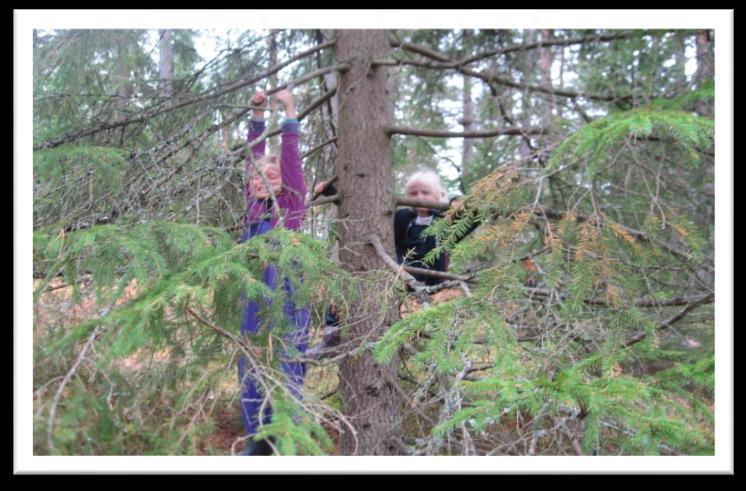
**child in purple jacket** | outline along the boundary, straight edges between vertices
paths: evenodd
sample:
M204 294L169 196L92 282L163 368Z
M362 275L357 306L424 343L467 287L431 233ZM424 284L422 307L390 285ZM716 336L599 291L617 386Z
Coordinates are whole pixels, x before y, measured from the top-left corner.
M283 106L286 118L282 125L282 140L279 158L273 155L265 155L265 140L259 143L251 149L255 163L264 172L269 189L249 158L244 162L247 181L244 189L247 206L246 227L241 242L267 232L279 224L290 230L300 229L305 213L305 198L306 190L299 152L298 139L298 122L296 118L293 95L288 91L283 90L274 95L274 99ZM243 421L249 439L248 445L240 455L272 455L271 444L265 440L254 441L253 437L261 425L266 424L271 420L271 407L264 403L264 394L255 376L253 368L247 366L247 358L241 357L238 363ZM301 353L306 353L310 313L308 308L298 308L288 300L283 307L283 313L297 328L285 340ZM260 108L253 111L248 137L249 142L256 140L265 129L264 112L268 99L264 92L258 90L251 98L252 105ZM306 370L305 363L282 360L282 369L286 377L290 393L299 399ZM240 333L245 336L255 336L265 324L258 314L261 306L257 301L249 301L246 307ZM281 278L275 265L269 265L264 272L264 283L275 291L280 282L289 299L292 289L287 278ZM277 208L282 216L277 216Z

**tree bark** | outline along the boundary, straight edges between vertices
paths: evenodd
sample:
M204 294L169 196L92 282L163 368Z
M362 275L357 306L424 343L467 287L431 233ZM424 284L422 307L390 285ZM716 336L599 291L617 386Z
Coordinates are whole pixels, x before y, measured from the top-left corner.
M393 116L393 101L386 67L371 68L370 61L388 57L390 49L385 31L379 30L343 30L338 32L336 56L338 61L350 63L350 69L341 74L339 81L339 117L338 140L339 146L338 189L341 200L337 211L340 221L340 261L343 267L358 278L360 301L354 304L343 322L350 328L343 336L368 343L379 338L396 317L395 303L383 296L387 288L379 282L371 282L370 272L386 267L366 238L376 234L389 254L394 251L393 237L394 185L389 138L383 128L391 124ZM400 451L397 440L401 435L401 399L392 382L397 380L398 356L386 365L376 364L367 348L360 356L347 358L340 363L340 391L343 412L353 424L356 432L347 431L341 435L341 454L346 455L397 455Z

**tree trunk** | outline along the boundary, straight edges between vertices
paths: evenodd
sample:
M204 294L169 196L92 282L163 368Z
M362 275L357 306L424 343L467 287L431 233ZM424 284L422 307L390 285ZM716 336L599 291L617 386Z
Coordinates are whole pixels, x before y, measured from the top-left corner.
M695 83L698 88L709 80L713 80L714 76L714 64L713 43L710 30L706 30L697 34L696 39L696 56L697 66L694 78ZM699 103L697 106L697 112L706 116L713 116L713 106L705 103Z
M674 63L673 69L675 81L674 83L676 94L686 90L687 86L686 67L687 60L686 51L686 43L687 37L684 33L674 33L674 42L676 49L674 56L675 63Z
M552 69L553 59L550 47L541 47L539 50L539 58L538 67L541 74L541 86L550 89L552 88ZM552 127L553 115L553 111L556 104L556 96L552 94L549 101L543 102L541 111L542 125L546 128ZM551 30L546 29L541 31L541 41L549 41L551 37Z
M224 155L228 155L231 151L231 145L230 130L229 126L224 126L221 131L222 135L222 150ZM222 119L226 119L226 115L221 112Z
M387 59L390 49L386 34L381 30L343 30L338 32L336 57L338 62L347 61L351 67L339 78L338 176L340 235L340 261L344 268L360 279L358 292L361 296L342 322L350 327L343 339L367 343L376 340L396 318L395 303L384 297L387 287L371 277L372 272L386 267L366 239L372 234L377 234L388 253L394 255L393 233L394 189L390 142L383 128L393 121L393 105L386 66L370 68L370 60ZM356 435L347 430L341 436L341 454L346 455L394 455L399 453L398 439L401 435L401 400L393 385L397 381L398 356L385 366L375 363L369 350L365 350L360 356L348 357L340 363L340 391L343 412L354 426Z
M336 137L336 132L337 124L336 120L338 112L338 97L335 93L330 99L322 111L322 116L324 124L324 129L326 140ZM328 145L321 151L325 162L332 162L336 160L337 156L336 145ZM332 90L337 88L337 77L336 73L324 74L325 86L326 91Z
M463 118L460 122L465 132L473 131L475 129L474 118L474 110L472 96L471 76L463 75L463 92L462 96L463 112ZM467 175L469 165L474 157L474 142L466 137L463 141L461 169L462 181ZM468 42L471 35L469 30L464 30L462 33L465 50L469 50L470 46Z
M159 95L170 102L173 94L173 53L172 32L170 29L160 30L159 57L159 74L160 88Z
M117 122L126 121L128 117L126 110L131 92L132 82L129 71L130 63L128 42L125 31L119 31L116 40L117 57L118 61L117 68L117 96L115 106L115 117ZM123 126L117 130L119 136L118 146L123 146L126 126Z
M532 84L532 74L534 73L535 59L535 50L527 50L522 53L522 83L527 86ZM521 122L524 127L529 127L531 124L531 92L527 89L523 89L521 96ZM533 150L527 137L521 139L520 148L520 154L521 160L527 160L533 152ZM534 42L534 30L524 30L523 43L530 44Z
M703 31L698 33L696 39L696 53L697 67L695 75L695 79L699 87L707 80L713 78L714 74L714 62L712 42L710 35L710 31Z
M541 86L550 89L553 87L552 68L554 61L551 49L550 47L541 47L539 50L538 68L541 75ZM555 119L555 113L557 106L556 96L552 93L547 100L541 101L541 124L545 129L553 128ZM549 157L550 137L546 136L541 136L537 138L539 153L539 164L543 166L545 162ZM555 176L549 178L549 186L556 203L559 198L558 187ZM545 29L541 31L541 41L550 41L552 34L551 30Z
M269 39L268 37L269 59L269 66L272 67L277 65L277 37L279 30L275 29L271 29ZM268 139L268 153L274 155L279 155L279 144L276 137ZM270 76L269 83L270 88L274 89L277 85L277 75L276 73ZM276 119L272 118L275 122Z

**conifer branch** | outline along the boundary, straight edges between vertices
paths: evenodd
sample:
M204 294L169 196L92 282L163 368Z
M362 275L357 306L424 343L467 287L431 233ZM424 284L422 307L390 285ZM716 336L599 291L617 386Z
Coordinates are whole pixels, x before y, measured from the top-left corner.
M397 206L418 207L445 211L451 208L449 203L435 203L427 201L416 200L404 197L397 197L395 200L395 205ZM309 202L306 206L315 206L330 203L338 203L340 199L339 193L334 195L315 199Z
M632 228L617 222L616 225L636 238L642 240L655 243L662 247L665 250L678 257L687 261L694 261L694 258L690 255L661 240L649 237L646 233ZM548 218L560 220L564 219L569 214L566 212L562 212L545 208L535 211L535 214L539 216L545 216ZM588 221L590 218L582 215L574 215L576 221L580 223Z
M553 46L567 46L597 42L605 42L628 39L634 37L641 36L637 33L627 32L629 33L623 33L588 36L580 38L543 40L532 43L516 45L485 52L461 59L457 63L461 65L469 64L490 57L516 52L543 48Z
M610 101L628 100L632 96L618 96L590 94L561 89L517 83L507 78L481 73L466 67L460 62L452 60L444 54L435 51L429 48L411 43L392 41L392 46L435 60L437 64L406 60L397 60L393 62L385 61L377 61L376 64L413 65L434 69L454 69L461 73L480 79L486 83L494 94L492 82L509 87L571 98L586 98L591 100Z
M450 203L436 203L428 201L415 200L410 198L402 197L396 197L395 202L396 206L406 206L416 208L425 208L444 211L450 208Z
M383 130L390 136L395 134L428 137L455 138L489 138L499 136L512 136L541 135L546 134L548 130L541 128L530 128L526 129L516 128L508 128L491 130L460 132L455 132L439 130L433 130L394 126L389 126Z
M689 313L701 305L708 303L714 300L714 293L709 294L704 296L687 304L687 306L679 312L657 326L656 331L661 331L670 327L675 323L682 319ZM624 347L629 347L643 340L647 335L643 332L627 339L624 344Z

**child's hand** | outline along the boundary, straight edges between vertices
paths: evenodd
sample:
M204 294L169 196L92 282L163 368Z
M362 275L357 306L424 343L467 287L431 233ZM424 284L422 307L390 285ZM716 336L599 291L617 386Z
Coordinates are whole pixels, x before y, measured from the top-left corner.
M268 99L265 92L261 90L257 90L252 96L250 100L250 105L258 107L262 109L253 109L254 119L264 119L264 111L267 105Z
M291 92L283 88L272 97L283 106L287 118L295 118L294 98Z
M285 89L284 89L277 92L273 97L285 107L289 104L294 104L294 98L292 93Z
M267 99L266 93L261 90L257 90L252 96L250 101L252 105L262 107L266 107Z
M323 181L321 182L315 186L314 193L315 194L319 194L323 190L326 185L326 181Z

